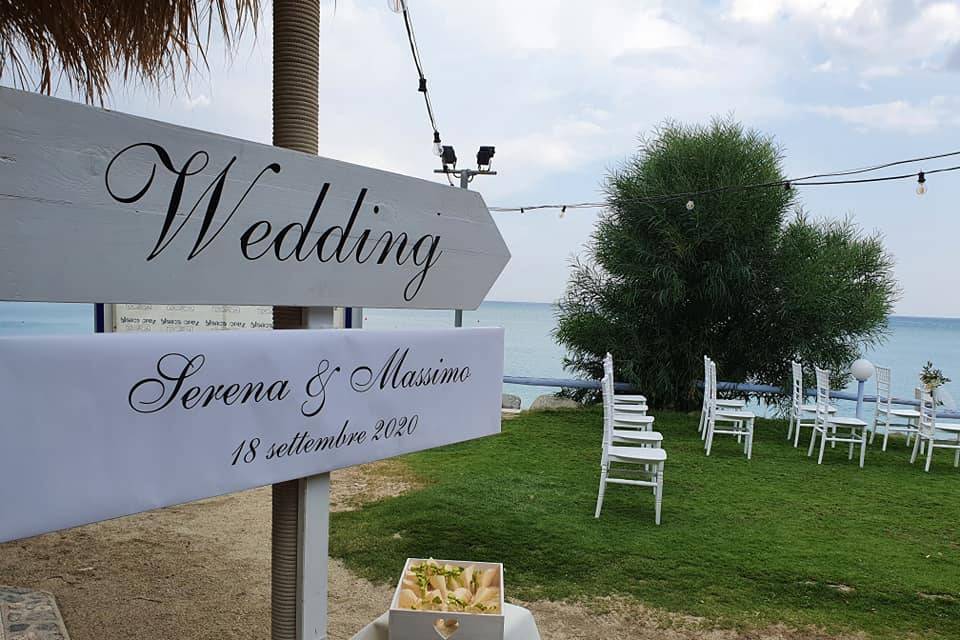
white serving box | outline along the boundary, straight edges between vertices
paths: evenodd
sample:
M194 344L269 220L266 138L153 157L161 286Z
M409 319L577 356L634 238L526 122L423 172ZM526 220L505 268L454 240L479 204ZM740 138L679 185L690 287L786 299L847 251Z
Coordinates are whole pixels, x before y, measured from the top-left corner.
M471 565L484 570L497 568L500 594L499 613L492 614L434 611L421 611L399 608L398 604L404 576L411 566L428 561L424 559L408 558L401 573L389 612L389 640L443 640L447 637L451 640L504 640L504 607L503 566L499 563L470 562L434 559L438 565L451 565L465 568ZM455 631L446 635L439 632L435 626L438 620L446 620L455 619L459 623Z

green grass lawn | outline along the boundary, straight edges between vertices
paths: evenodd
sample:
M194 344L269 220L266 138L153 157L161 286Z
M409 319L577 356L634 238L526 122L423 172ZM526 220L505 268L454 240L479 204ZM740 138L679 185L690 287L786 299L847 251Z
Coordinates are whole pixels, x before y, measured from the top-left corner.
M529 413L507 422L500 435L401 458L425 484L421 490L368 505L360 511L334 514L331 529L331 553L371 580L394 582L406 556L504 562L507 594L523 599L590 599L611 595L627 596L666 610L704 616L720 626L757 627L779 622L794 626L818 625L832 632L862 630L876 637L903 637L907 632L930 638L960 638L960 470L953 468L952 452L939 451L929 475L911 464L902 439L893 440L887 452L871 446L863 471L839 448L828 450L822 467L785 441L785 422L759 420L752 461L747 461L731 436L717 436L711 457L704 456L695 416L658 412L656 426L664 434L667 453L662 526L654 526L652 491L635 487L608 486L602 518L593 519L599 476L601 415L599 410Z

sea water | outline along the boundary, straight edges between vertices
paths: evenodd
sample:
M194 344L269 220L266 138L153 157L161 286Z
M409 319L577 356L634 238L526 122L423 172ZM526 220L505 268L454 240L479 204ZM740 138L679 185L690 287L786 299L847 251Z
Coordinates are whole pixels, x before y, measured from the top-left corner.
M892 368L894 393L897 397L912 398L922 365L929 359L954 381L944 387L955 398L960 399L960 319L893 316L889 322L889 332L884 342L863 354L873 362ZM463 327L503 327L505 331L505 375L526 377L574 377L563 370L564 349L555 343L552 333L556 326L556 307L550 304L507 302L484 302L477 311L464 311ZM0 302L0 335L84 334L93 332L93 305ZM454 311L396 310L364 309L363 326L375 329L397 329L453 327ZM539 395L557 392L555 388L504 385L504 392L519 395L525 408ZM852 414L852 403L838 403L845 414ZM875 393L875 382L869 380L866 389L868 394ZM723 380L722 364L717 376ZM854 382L849 390L856 390Z

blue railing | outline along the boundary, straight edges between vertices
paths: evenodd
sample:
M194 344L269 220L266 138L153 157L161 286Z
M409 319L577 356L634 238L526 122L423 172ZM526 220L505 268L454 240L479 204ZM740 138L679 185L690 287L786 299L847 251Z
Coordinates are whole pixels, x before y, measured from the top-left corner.
M510 384L579 389L600 389L602 383L598 380L522 377L514 376L503 376L503 383ZM718 390L752 394L773 395L787 395L781 386L744 383L724 382L720 381L717 385ZM831 393L831 400L858 401L857 393L842 391L835 391ZM920 403L915 399L892 398L891 403L896 405L918 407ZM952 410L942 410L937 413L938 417L950 419L960 419L960 411ZM615 391L640 391L630 383L615 383ZM876 396L870 395L864 395L862 399L863 403L876 403ZM805 394L812 397L816 395L816 389L806 389ZM698 386L703 387L701 382Z

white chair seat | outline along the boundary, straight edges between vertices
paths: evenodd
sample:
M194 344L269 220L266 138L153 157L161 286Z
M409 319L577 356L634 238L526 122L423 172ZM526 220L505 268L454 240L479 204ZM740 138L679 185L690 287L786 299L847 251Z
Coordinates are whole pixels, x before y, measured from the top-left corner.
M721 407L742 408L746 406L746 401L739 399L716 399L716 406Z
M647 399L645 396L637 394L614 394L614 403L623 402L621 403L642 404L646 404Z
M613 437L614 441L621 440L632 442L649 443L657 443L662 442L663 438L662 433L655 431L619 430L613 429Z
M615 411L613 418L615 424L619 423L635 425L649 425L654 423L655 419L653 416L633 415L616 413Z
M717 411L717 417L738 420L750 420L755 418L755 415L751 411L729 410L721 409Z
M936 423L935 426L936 430L938 430L953 433L960 433L960 423Z
M878 406L876 411L882 414L887 414L898 417L912 419L919 419L920 415L919 411L911 409L890 409L889 412L885 406Z
M645 404L614 404L614 412L621 412L639 414L646 413L649 407Z
M862 420L853 417L833 416L826 419L828 423L839 426L856 427L866 427L867 423Z
M815 403L811 404L805 404L800 407L801 411L810 413L815 414L817 410L817 407ZM827 413L833 414L837 411L836 407L830 406Z
M627 461L654 462L662 462L666 460L666 453L663 449L650 447L644 448L624 446L611 446L609 449L610 460Z

